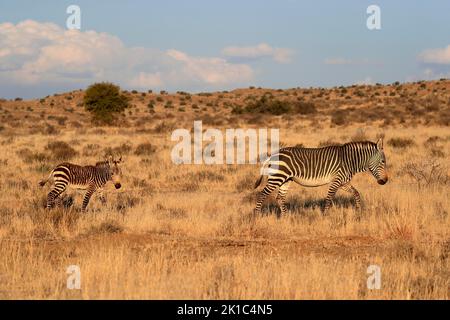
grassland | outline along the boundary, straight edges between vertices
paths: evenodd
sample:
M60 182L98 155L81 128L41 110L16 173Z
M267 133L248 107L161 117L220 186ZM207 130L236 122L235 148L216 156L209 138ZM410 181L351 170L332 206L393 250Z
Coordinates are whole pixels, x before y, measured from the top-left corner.
M0 298L89 299L143 299L307 299L449 299L450 277L449 157L450 153L450 80L393 85L277 90L252 88L205 94L128 92L132 105L114 126L95 127L81 104L83 92L77 91L44 98L40 100L0 101L0 290ZM192 128L193 120L203 120L203 128L280 128L281 141L287 145L315 146L384 136L390 182L380 187L368 173L355 176L354 185L362 194L363 212L354 211L350 196L340 192L328 216L323 216L320 209L327 189L293 186L288 198L289 215L277 217L277 209L271 202L265 206L263 216L251 216L255 201L254 183L259 173L258 165L175 165L169 160L172 143L169 136L174 128ZM49 187L42 189L37 184L55 165L65 159L80 164L93 164L111 150L124 156L122 189L116 191L111 184L106 189L107 204L103 205L94 195L86 215L80 212L82 193L70 190L58 208L48 211L43 208ZM272 99L300 103L299 107L279 115L247 107L265 95L271 95ZM382 285L380 290L368 290L366 268L373 264L381 266ZM81 290L68 290L66 268L73 264L81 266Z

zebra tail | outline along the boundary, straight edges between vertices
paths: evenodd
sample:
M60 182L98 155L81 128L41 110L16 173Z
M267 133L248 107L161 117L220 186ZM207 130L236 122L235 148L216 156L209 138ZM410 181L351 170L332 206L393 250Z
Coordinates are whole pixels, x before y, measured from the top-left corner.
M260 176L256 182L254 188L254 189L258 188L261 184L262 181L264 177L265 176L261 175Z
M255 183L254 189L258 188L261 184L265 177L266 175L267 177L267 170L266 172L265 168L268 164L270 160L270 156L269 158L265 160L262 166L261 170L261 174L257 181Z
M51 177L53 173L53 170L52 170L47 178L42 180L39 182L39 186L41 187L45 186L45 185L49 180Z

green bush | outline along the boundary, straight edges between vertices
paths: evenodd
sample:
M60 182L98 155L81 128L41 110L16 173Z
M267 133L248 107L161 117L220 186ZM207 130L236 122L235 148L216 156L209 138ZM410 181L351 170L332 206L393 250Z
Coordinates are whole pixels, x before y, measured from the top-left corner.
M129 105L129 100L125 95L121 94L119 86L109 83L104 82L102 83L95 83L87 88L83 101L84 105L87 110L93 114L94 121L109 124L113 122L116 114L124 111Z
M241 112L254 113L266 113L274 115L280 115L289 112L291 109L291 104L288 102L270 98L266 96L262 96L260 99L253 101L253 100L248 103L243 110L236 109L237 113Z
M294 102L281 100L276 99L268 95L264 95L257 100L252 100L244 107L236 106L232 109L232 113L236 114L251 113L259 113L276 115L280 115L288 113L308 114L312 114L317 112L316 108L314 104L310 102L306 102L298 101Z

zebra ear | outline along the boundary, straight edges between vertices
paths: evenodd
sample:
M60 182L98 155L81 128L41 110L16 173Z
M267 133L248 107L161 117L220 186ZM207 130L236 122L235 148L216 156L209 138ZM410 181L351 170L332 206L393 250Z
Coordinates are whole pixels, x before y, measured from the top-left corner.
M379 138L379 140L377 142L377 147L379 150L383 150L383 138Z

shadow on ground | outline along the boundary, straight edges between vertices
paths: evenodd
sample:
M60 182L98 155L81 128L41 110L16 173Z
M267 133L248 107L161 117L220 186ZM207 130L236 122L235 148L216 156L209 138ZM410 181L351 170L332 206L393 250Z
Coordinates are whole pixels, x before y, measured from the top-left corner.
M306 210L312 210L319 209L323 211L325 204L325 198L319 199L300 199L295 197L290 199L286 202L286 206L289 214L295 214L304 215ZM333 201L333 206L339 208L354 208L354 203L352 199L348 197L336 196ZM276 202L272 202L266 206L265 214L269 215L275 213L279 216L280 214L280 210Z

